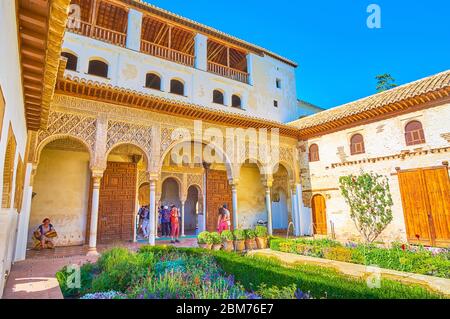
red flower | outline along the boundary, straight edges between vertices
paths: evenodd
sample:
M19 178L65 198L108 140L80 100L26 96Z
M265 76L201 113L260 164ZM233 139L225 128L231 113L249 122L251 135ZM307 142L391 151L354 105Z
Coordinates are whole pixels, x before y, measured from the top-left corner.
M416 234L415 237L419 240L420 239L420 235L418 234Z
M403 243L401 247L404 252L406 249L406 245L404 244Z

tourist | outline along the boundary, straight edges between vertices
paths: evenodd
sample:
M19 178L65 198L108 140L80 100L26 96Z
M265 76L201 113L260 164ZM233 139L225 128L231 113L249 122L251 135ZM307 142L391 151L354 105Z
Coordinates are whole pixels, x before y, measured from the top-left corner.
M170 218L171 212L168 207L169 206L164 206L163 209L161 218L162 230L162 237L169 237L171 234L171 220Z
M230 230L231 228L231 224L230 213L228 209L226 204L224 204L220 209L219 207L219 211L218 228L217 226L218 231L220 234L225 230Z
M172 205L171 208L170 216L171 228L171 243L179 243L179 212L175 205Z
M38 227L34 233L35 248L38 249L53 249L54 247L53 239L58 236L55 230L53 225L50 223L50 219L49 218L45 218L42 222L42 224Z
M139 220L138 225L138 234L140 233L144 234L142 227L145 215L145 207L143 204L138 211Z
M142 230L144 235L144 238L148 238L149 236L149 226L150 216L148 206L144 206L142 211L142 215L143 221L141 227Z

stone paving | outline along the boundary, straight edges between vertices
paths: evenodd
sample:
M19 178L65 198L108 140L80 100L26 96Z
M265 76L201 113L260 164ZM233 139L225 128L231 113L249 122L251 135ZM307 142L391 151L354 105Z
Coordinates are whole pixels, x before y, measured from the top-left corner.
M73 247L58 247L53 250L36 251L32 250L28 251L26 260L14 263L10 274L7 280L3 295L3 299L61 299L63 298L55 273L66 265L73 264L82 265L88 262L95 262L98 256L87 256L88 246L75 246ZM97 248L100 253L105 250L115 247L120 246L126 247L132 250L136 250L145 243L116 243L108 245L101 245ZM181 243L174 246L178 247L193 247L197 246L197 242L195 238L181 239ZM170 241L158 241L156 245L163 245L170 244Z
M319 265L335 269L342 273L353 277L362 278L366 278L373 274L373 270L364 265L355 264L318 258L276 251L268 249L249 252L249 254L276 258L287 265L306 264ZM450 297L450 279L410 273L387 269L378 268L382 278L399 281L405 283L421 285Z

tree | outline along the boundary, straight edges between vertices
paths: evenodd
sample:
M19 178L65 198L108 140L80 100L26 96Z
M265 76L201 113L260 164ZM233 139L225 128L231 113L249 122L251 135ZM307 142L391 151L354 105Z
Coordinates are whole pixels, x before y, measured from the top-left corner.
M350 215L359 233L363 236L367 243L372 243L383 231L391 222L393 218L392 209L393 203L387 177L373 173L367 173L361 172L360 175L341 176L339 180L341 193L350 207Z
M376 89L378 93L381 92L397 87L397 84L395 84L395 80L389 73L385 73L385 74L378 75L374 78L377 80L377 84Z

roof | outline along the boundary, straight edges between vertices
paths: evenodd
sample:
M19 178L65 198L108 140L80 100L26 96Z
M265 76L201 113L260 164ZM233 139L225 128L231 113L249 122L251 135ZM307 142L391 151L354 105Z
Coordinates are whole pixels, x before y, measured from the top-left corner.
M226 33L192 20L153 5L142 0L121 0L121 2L140 8L146 11L162 17L166 19L175 21L186 26L197 30L203 33L209 34L243 47L249 50L260 54L264 53L274 58L282 61L294 67L298 67L297 63L259 46L255 45Z
M450 70L445 71L380 93L321 112L295 121L288 124L296 127L301 130L300 135L311 135L320 133L366 119L389 113L403 109L411 108L415 106L450 96Z
M304 100L300 99L297 100L299 105L304 105L317 110L319 112L325 110L324 108L318 106Z
M55 92L60 94L125 106L138 108L150 111L161 113L214 123L246 128L247 127L255 128L278 129L281 135L298 138L298 130L294 127L280 122L263 119L258 117L215 109L201 105L190 103L183 100L172 98L167 98L132 90L81 78L74 76L67 75L57 80Z

